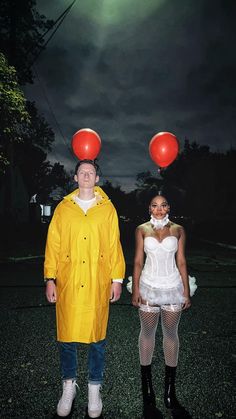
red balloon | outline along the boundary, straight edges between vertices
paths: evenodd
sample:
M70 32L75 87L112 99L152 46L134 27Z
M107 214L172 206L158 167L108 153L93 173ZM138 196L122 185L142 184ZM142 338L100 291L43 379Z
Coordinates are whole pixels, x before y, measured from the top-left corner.
M176 158L178 154L179 150L179 144L178 140L175 135L169 132L160 132L153 136L154 137L150 140L149 147L149 152L152 159L156 164L163 168L169 166Z
M85 129L81 129L74 134L72 138L72 148L75 155L81 160L87 159L92 160L94 160L98 155L100 151L101 147L101 139L99 135L94 131L88 128L83 128Z

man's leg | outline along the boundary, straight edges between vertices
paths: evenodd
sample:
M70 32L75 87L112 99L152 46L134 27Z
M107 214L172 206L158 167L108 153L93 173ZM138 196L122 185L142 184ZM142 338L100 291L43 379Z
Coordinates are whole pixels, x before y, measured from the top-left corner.
M61 374L62 380L76 380L77 374L77 343L75 342L71 342L67 343L63 342L58 342L59 347L60 361Z
M88 384L88 413L89 417L93 418L97 418L101 415L102 409L102 403L100 391L101 385L103 381L103 377L105 360L105 351L106 341L105 339L98 342L90 344L88 358L88 367L89 371Z
M57 408L57 415L63 417L67 416L70 413L73 401L76 395L76 389L77 383L76 385L77 367L77 343L73 342L66 343L64 342L59 342L60 365L61 369L61 374L63 382L63 393L61 398L58 403Z

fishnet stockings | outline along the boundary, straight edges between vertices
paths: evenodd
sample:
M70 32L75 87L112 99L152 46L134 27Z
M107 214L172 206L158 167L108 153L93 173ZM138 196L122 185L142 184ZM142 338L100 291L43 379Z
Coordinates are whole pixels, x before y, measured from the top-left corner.
M162 308L161 313L161 319L163 338L163 347L165 362L165 364L171 367L176 367L178 362L179 346L178 327L181 315L181 311L173 311Z
M182 311L180 306L169 305L158 307L149 307L141 305L139 312L141 327L139 338L139 347L140 365L151 365L155 344L155 340L156 330L161 312L161 321L163 337L163 347L165 362L166 365L173 367L177 366L179 349L178 327Z
M144 366L150 365L152 360L155 344L155 336L158 323L160 314L160 310L152 312L153 311L143 311L140 307L139 312L141 327L139 338L139 348L140 364Z

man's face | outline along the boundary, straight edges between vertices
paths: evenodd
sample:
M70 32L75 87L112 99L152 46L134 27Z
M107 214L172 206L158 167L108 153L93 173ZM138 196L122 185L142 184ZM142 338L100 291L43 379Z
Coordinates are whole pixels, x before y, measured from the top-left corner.
M99 181L99 177L96 173L96 171L93 165L88 163L82 163L79 167L77 173L78 174L74 176L74 178L80 188L93 188L98 181Z

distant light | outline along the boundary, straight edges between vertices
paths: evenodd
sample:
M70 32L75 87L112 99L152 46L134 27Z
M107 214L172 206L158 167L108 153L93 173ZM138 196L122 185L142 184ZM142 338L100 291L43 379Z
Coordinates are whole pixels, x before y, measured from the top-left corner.
M51 216L51 206L47 205L44 205L43 211L43 215L46 216Z
M51 216L51 207L50 205L46 205L40 204L41 210L41 216L44 217L44 216L49 217Z

